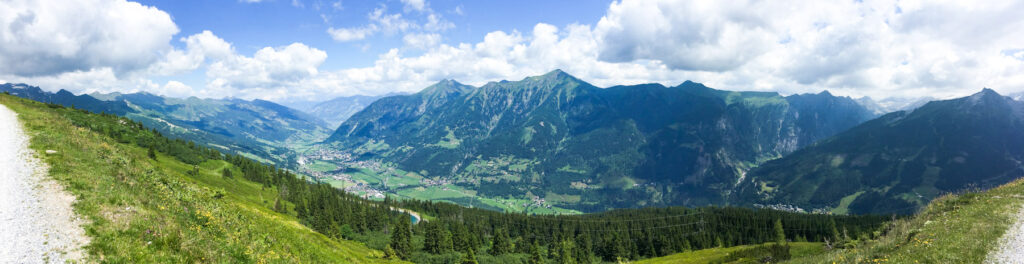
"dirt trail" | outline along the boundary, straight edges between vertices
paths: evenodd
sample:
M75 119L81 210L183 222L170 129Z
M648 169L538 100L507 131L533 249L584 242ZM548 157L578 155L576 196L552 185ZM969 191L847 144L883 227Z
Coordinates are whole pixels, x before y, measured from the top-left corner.
M72 212L72 204L76 199L65 191L62 186L47 176L45 164L33 156L33 151L28 148L29 137L25 135L15 113L0 103L0 263L60 263L78 260L83 257L82 246L89 242L81 225L81 220Z
M1015 213L1016 222L1007 229L1005 234L999 239L997 248L987 256L985 263L1009 263L1024 264L1024 207L1022 207Z

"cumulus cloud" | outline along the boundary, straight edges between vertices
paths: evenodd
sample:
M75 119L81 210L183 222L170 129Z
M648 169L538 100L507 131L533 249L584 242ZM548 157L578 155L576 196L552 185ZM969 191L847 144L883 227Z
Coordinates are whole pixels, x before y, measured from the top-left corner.
M121 0L39 1L13 0L0 2L0 72L25 76L42 76L107 67L118 73L122 73L145 68L161 58L161 52L170 49L169 40L179 31L168 14L155 8Z
M424 11L427 9L427 5L425 0L401 0L404 6L405 12L416 11Z
M168 81L165 85L164 84L158 92L157 90L157 94L174 97L187 97L191 96L195 94L192 87L180 82L176 81Z
M529 33L496 31L489 33L479 43L441 44L425 53L410 57L395 49L382 55L372 67L326 71L308 86L312 90L338 94L381 93L397 90L414 91L444 77L475 84L500 79L516 79L560 68L601 86L654 82L672 85L690 79L723 89L779 91L786 94L829 90L841 95L885 97L926 95L939 97L962 96L987 86L1007 93L1024 90L1024 46L1024 35L1018 32L1024 25L1024 19L1017 14L1024 6L1022 1L981 3L934 1L890 1L792 2L726 1L720 2L655 0L649 1L621 0L612 3L603 17L592 25L569 25L561 28L539 23ZM415 36L406 35L404 44L415 48Z
M163 60L157 62L150 66L148 73L152 75L163 76L177 75L195 70L201 66L207 59L216 60L222 60L230 57L234 55L234 50L230 43L218 37L208 30L203 32L179 39L186 44L185 50L172 49L167 52Z
M328 33L335 41L344 42L360 40L364 39L373 34L377 31L377 26L372 24L367 26L352 28L334 28L332 27L328 29Z
M342 42L347 42L363 40L376 34L381 33L388 35L393 35L397 33L408 33L421 35L425 32L441 32L455 27L454 23L449 22L440 15L429 8L424 0L403 0L406 14L412 10L419 11L425 14L423 17L425 21L420 24L404 16L400 13L388 13L387 6L381 6L366 15L369 23L361 26L336 28L332 27L328 28L327 32L335 41Z
M431 10L428 2L403 1L406 13L389 13L384 5L366 15L366 24L354 27L330 28L326 31L338 42L363 40L376 36L401 36L403 45L378 56L370 66L340 69L322 69L327 53L301 43L261 49L252 54L238 54L229 42L207 31L176 39L185 47L173 48L170 44L177 29L163 11L119 0L81 0L65 6L16 1L0 1L0 63L0 79L97 91L149 90L167 94L190 94L207 97L235 96L245 98L321 100L328 96L414 92L445 77L476 85L503 79L514 80L559 68L598 86L657 82L672 86L689 79L720 89L778 91L786 94L831 90L834 94L878 97L927 95L937 97L963 96L986 86L1005 93L1024 91L1024 33L1024 19L1017 14L1024 9L1024 1L981 2L913 1L718 1L622 0L611 3L601 19L584 24L554 25L539 23L528 29L489 32L476 41L464 43L443 43L444 32L456 26ZM171 76L205 69L205 84L170 82L161 85L148 80L149 76ZM122 12L89 11L92 5L133 13L127 16L111 16Z
M309 47L301 43L294 43L287 46L274 48L268 47L259 50L251 57L238 55L211 63L206 70L208 94L229 94L233 93L252 94L254 90L260 91L279 90L284 92L297 87L297 83L303 80L316 77L319 72L318 68L328 56L324 51Z
M709 71L722 71L733 70L766 51L766 47L775 39L765 27L764 14L759 12L762 7L779 4L754 1L730 1L718 2L696 1L669 1L624 1L611 4L605 16L597 23L596 30L601 41L600 59L612 62L627 62L643 59L656 59L675 69Z
M441 35L434 33L417 33L413 34L408 34L403 37L403 41L406 46L418 49L425 50L433 47L438 45L441 41Z

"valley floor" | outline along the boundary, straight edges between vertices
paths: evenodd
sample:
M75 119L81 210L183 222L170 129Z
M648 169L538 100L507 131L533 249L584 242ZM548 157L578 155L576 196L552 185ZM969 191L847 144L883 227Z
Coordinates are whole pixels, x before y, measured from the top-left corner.
M83 230L80 226L81 220L72 210L73 196L64 191L63 187L55 181L47 177L44 163L35 158L28 146L29 137L24 134L15 112L0 104L0 263L32 263L73 261L83 257L82 247L88 241Z

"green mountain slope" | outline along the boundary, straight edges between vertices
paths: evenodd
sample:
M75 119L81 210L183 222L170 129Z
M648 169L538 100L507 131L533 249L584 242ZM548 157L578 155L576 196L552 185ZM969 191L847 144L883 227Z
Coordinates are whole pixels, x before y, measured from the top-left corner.
M974 95L957 99L931 102L911 112L895 112L865 123L815 145L798 151L780 159L768 162L748 173L747 180L742 182L735 198L738 203L783 204L810 209L838 209L837 212L866 213L910 212L941 194L971 188L987 188L1009 182L1024 175L1024 109L1024 103L1003 97L988 88Z
M161 145L167 152L155 152L153 157L148 157L146 149L128 143L146 138L151 141L154 135L127 120L106 115L96 115L21 99L0 94L0 102L15 111L31 138L31 146L50 167L49 174L77 198L74 211L87 220L86 230L92 241L86 248L90 262L137 263L228 263L232 262L281 263L382 263L381 253L354 242L329 238L304 226L291 214L274 212L271 207L280 190L241 179L225 178L220 175L225 168L239 173L240 168L221 160L208 160L195 165L187 164L180 160L184 148L195 149L181 142ZM56 150L56 154L43 154L45 150ZM120 131L136 133L113 133L107 131Z
M291 148L296 145L306 144L323 140L330 132L326 123L308 114L272 102L261 100L250 101L234 99L169 98L146 93L122 94L118 93L83 95L76 96L64 90L57 93L48 93L36 87L19 84L0 84L0 90L9 92L14 95L42 102L48 102L95 112L111 113L130 118L171 137L184 139L215 147L220 150L243 154L251 158L256 158L268 163L288 166L294 159Z
M598 88L556 69L550 73L517 81L492 82L478 88L451 81L442 81L416 94L382 98L343 123L326 142L336 150L347 152L354 160L395 164L398 168L434 180L447 180L486 197L523 197L546 198L554 205L588 211L600 211L608 208L653 205L696 205L722 203L747 170L761 162L781 156L869 119L873 115L850 98L833 96L828 93L782 97L775 93L720 91L689 81L673 88L652 84Z
M837 227L857 236L868 236L888 218L873 216L838 216L737 208L685 208L679 207L615 210L589 215L530 215L461 207L448 203L386 199L382 202L364 200L323 183L314 183L289 172L236 155L223 155L216 150L164 137L129 119L108 114L102 115L0 95L0 102L18 111L32 135L32 149L57 150L43 157L52 167L51 174L79 198L75 211L92 221L86 228L93 239L87 251L98 262L244 262L357 263L382 261L380 250L417 263L450 263L474 256L482 263L524 263L533 251L553 261L584 263L648 258L710 247L766 243L781 234L801 240L820 241L833 236ZM426 222L410 224L410 216L395 209L418 211ZM769 228L774 222L790 227L781 231ZM345 239L365 242L365 247Z
M793 259L787 263L988 263L993 260L986 259L990 252L998 248L1000 237L1004 235L1015 221L1019 211L1024 203L1024 181L1018 180L983 192L968 192L957 195L944 195L932 201L918 213L912 217L900 219L890 223L883 229L882 236L875 239L861 239L845 248L829 251L824 254Z

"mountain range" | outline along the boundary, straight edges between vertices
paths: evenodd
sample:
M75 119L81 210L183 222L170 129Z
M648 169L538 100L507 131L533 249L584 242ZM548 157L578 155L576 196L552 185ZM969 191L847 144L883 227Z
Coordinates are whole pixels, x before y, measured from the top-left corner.
M584 211L601 211L609 208L660 205L690 205L723 204L748 170L768 160L777 158L875 117L873 113L850 98L834 96L828 93L782 96L773 92L737 92L717 90L689 81L673 87L651 84L598 88L557 69L547 74L516 81L492 82L477 88L446 79L415 94L382 98L345 121L324 143L336 149L350 152L361 159L381 161L428 178L451 180L475 190L482 196L528 196L546 198L557 205Z
M354 96L345 96L318 103L306 109L298 108L301 110L315 117L325 121L330 128L337 128L343 122L356 113L360 111L370 104L385 96L371 96L358 95Z
M326 123L308 114L265 100L245 100L229 98L225 99L173 98L159 96L144 92L125 94L120 93L75 95L63 89L53 94L37 87L21 84L2 84L0 90L20 97L77 108L99 113L103 112L128 117L173 138L183 138L266 162L284 166L294 162L292 147L322 141L331 132Z
M826 92L783 96L773 92L742 92L718 90L690 81L671 87L647 84L599 88L559 70L517 81L492 82L477 87L446 79L417 93L379 97L342 97L312 106L307 113L264 100L169 98L146 93L76 95L64 90L52 93L25 84L2 84L0 90L33 100L128 117L172 137L183 138L287 168L297 167L297 154L310 147L329 149L352 161L325 166L324 172L347 174L358 164L382 171L399 170L394 176L412 175L400 185L422 182L425 186L448 183L481 198L538 200L558 207L594 213L612 208L675 205L741 205L840 213L909 213L941 194L1003 184L1024 175L1024 103L986 89L967 97L922 103L912 100L888 100L884 107L869 98L851 99ZM341 123L334 131L319 116ZM904 109L888 112L893 105Z
M997 186L1024 177L1024 103L1001 95L990 89L986 89L968 97L930 102L912 111L899 111L885 115L779 159L770 161L750 171L741 183L733 202L749 205L753 203L784 204L807 208L832 208L841 213L909 213L936 197L946 193Z

